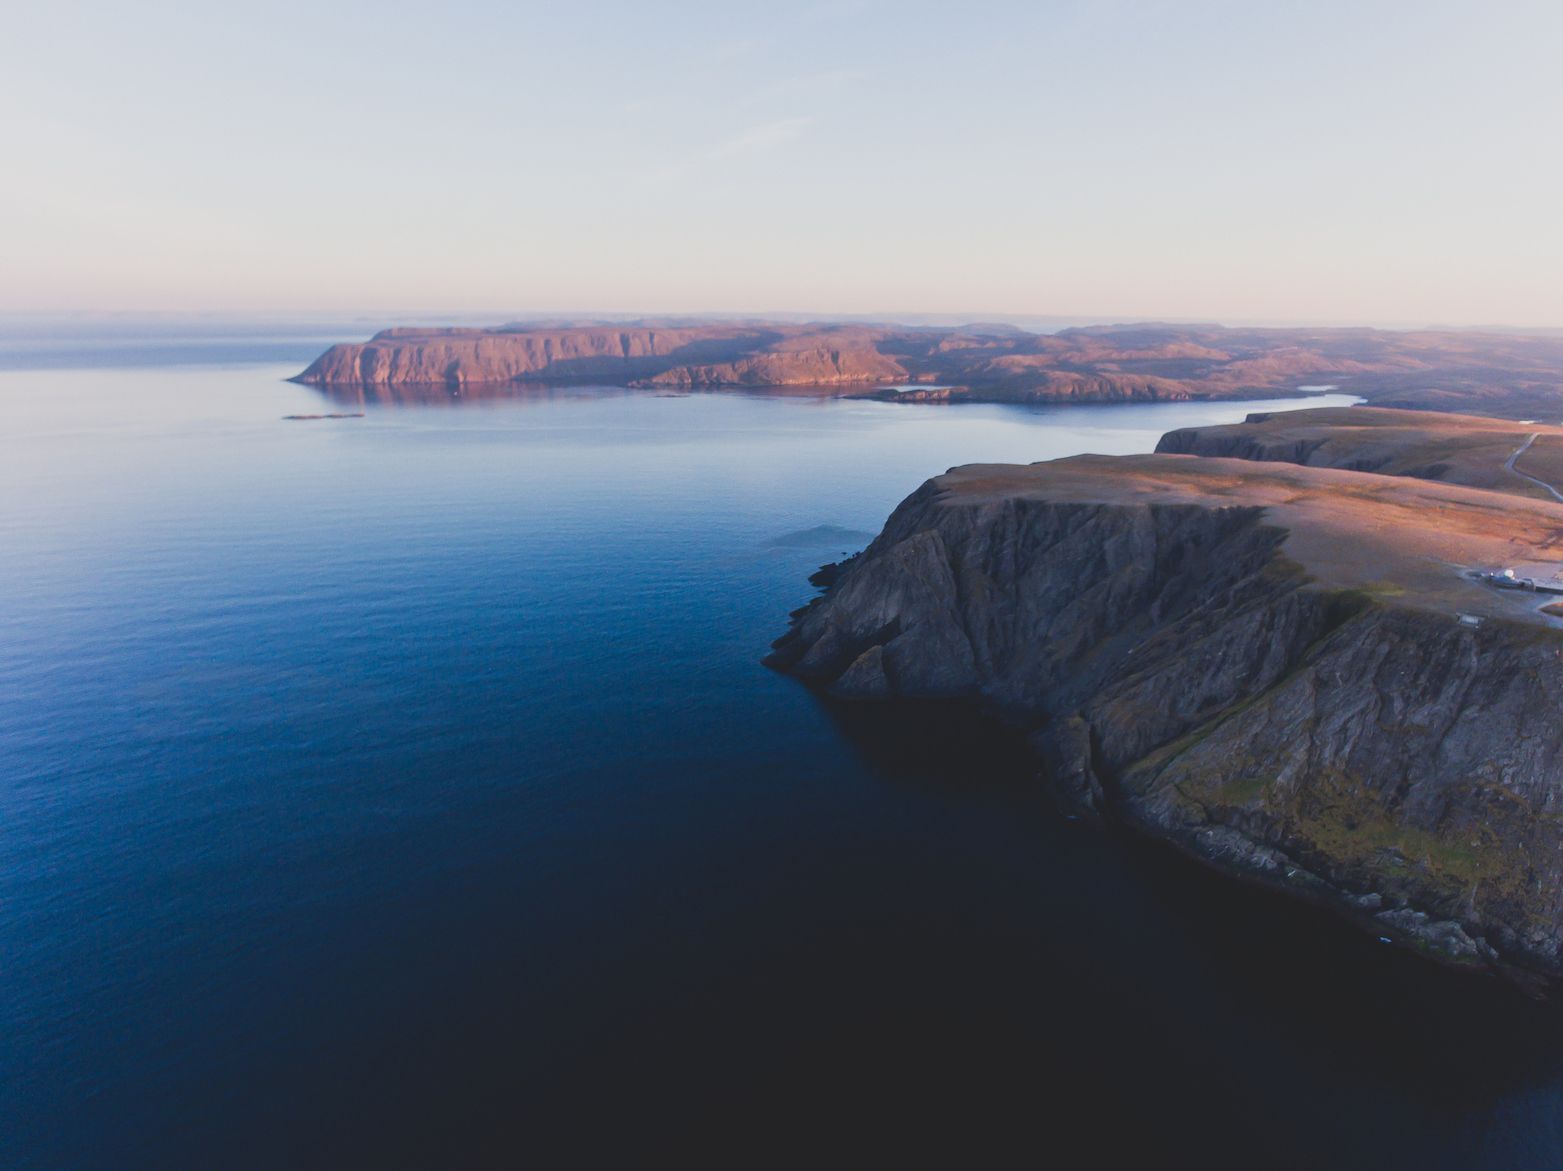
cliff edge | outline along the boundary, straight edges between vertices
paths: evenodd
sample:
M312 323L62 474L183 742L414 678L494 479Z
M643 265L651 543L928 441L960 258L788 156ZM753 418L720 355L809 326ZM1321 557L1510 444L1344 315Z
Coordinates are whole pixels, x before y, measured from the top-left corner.
M1467 568L1552 559L1563 540L1563 506L1440 483L1282 464L1156 455L1076 458L1029 466L971 465L932 479L899 506L876 541L841 570L826 593L798 612L768 661L846 697L947 696L971 699L1027 733L1066 805L1131 825L1226 871L1333 904L1376 931L1450 960L1556 979L1563 969L1563 633L1535 596L1493 589L1467 577Z

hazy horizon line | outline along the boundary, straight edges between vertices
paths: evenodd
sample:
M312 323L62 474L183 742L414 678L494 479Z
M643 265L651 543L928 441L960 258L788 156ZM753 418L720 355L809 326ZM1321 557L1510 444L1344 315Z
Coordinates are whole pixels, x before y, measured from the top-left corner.
M1395 331L1563 333L1563 325L1523 325L1497 321L1465 322L1336 318L1214 317L1207 315L1108 313L1097 314L966 311L899 311L839 312L807 310L652 310L567 308L499 310L494 309L415 308L210 310L206 309L120 309L102 308L25 310L0 308L0 322L58 324L97 322L138 323L288 324L325 326L366 324L381 328L409 324L490 326L566 319L572 322L614 324L645 320L712 321L774 321L792 323L839 323L947 327L988 323L1052 330L1074 327L1155 324L1233 328L1360 328Z

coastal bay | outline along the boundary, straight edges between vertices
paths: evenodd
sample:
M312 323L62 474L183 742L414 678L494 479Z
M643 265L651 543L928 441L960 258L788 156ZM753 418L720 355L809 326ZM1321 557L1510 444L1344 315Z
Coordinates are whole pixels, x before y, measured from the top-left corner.
M928 474L956 464L1150 452L1167 430L1234 423L1276 401L1033 408L591 388L363 404L363 417L300 425L285 416L342 413L335 399L285 381L317 347L287 360L55 367L0 373L6 431L0 743L4 777L0 887L7 1155L14 1166L156 1166L479 1157L556 1148L618 1155L656 1141L733 1151L785 1125L799 1144L829 1132L883 1152L1059 1149L1037 1126L1086 1127L1103 1156L1150 1157L1170 1144L1281 1166L1413 1156L1422 1166L1512 1165L1546 1148L1563 1090L1550 1011L1148 848L1067 819L1005 729L944 707L893 709L824 700L758 663L819 564L844 557ZM1204 1107L1212 1094L1235 1107L1213 1132ZM610 1100L618 1127L595 1127Z

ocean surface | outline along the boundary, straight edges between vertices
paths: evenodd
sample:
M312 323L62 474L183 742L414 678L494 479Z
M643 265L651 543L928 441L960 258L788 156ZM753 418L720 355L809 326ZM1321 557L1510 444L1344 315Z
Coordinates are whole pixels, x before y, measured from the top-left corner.
M818 565L857 548L923 479L957 463L1148 450L1168 427L1238 418L1278 403L1031 409L588 390L363 405L285 382L325 341L260 334L0 343L0 1165L8 1169L644 1165L669 1157L724 1165L971 1165L1519 1168L1563 1166L1563 1034L1557 1016L1486 980L1439 971L1309 910L1227 883L1180 859L1061 818L1030 765L1001 731L943 707L836 706L758 664ZM361 418L289 421L284 415L360 412Z

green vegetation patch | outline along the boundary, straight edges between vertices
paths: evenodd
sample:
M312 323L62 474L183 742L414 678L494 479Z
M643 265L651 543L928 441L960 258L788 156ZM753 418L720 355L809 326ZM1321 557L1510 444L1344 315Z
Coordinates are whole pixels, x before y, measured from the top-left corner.
M1404 824L1384 805L1382 796L1356 777L1339 773L1311 779L1284 809L1275 809L1289 832L1306 841L1313 850L1337 864L1405 876L1414 875L1447 899L1462 898L1479 888L1484 898L1523 895L1531 871L1525 836L1503 831L1510 817L1498 817L1482 823L1433 830Z

